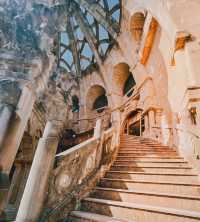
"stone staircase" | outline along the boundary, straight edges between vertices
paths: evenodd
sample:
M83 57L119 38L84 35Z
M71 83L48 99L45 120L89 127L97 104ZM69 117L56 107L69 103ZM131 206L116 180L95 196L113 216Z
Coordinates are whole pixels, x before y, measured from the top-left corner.
M110 169L102 179L98 185L88 197L82 200L80 209L72 212L68 219L71 222L105 222L157 222L195 222L200 221L200 182L198 178L198 174L192 168L175 150L151 140L138 137L123 135L121 138L121 145L116 159Z

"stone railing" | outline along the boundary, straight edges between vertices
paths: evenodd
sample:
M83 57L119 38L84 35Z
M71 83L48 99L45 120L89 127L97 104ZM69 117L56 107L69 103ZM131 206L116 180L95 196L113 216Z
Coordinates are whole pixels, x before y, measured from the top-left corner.
M177 144L177 147L180 147L180 152L185 158L191 162L194 167L198 170L198 171L200 175L200 133L199 129L196 129L196 131L191 129L191 130L179 127L176 127L174 131L175 137L175 144Z
M82 133L91 130L95 127L96 121L99 119L101 119L102 123L102 127L103 129L107 129L109 125L111 117L111 109L110 109L107 107L105 107L103 111L100 113L99 114L96 110L92 112L91 111L89 118L78 119L74 122L71 124L76 126L74 128L77 133Z
M49 188L48 196L45 208L40 221L56 221L66 219L69 212L74 209L78 207L81 199L88 194L88 193L96 184L103 175L108 168L112 162L115 156L118 146L116 136L117 138L117 132L112 128L102 132L102 124L101 120L98 120L94 132L94 136L90 139L66 151L61 153L56 156L56 166L51 176L51 182Z
M200 164L199 166L200 160L200 133L199 135L200 130L196 128L196 129L197 130L184 128L180 126L176 126L178 127L162 127L164 128L158 127L151 127L153 128L153 132L146 136L155 139L178 150L187 160L195 166L199 173L200 171Z
M125 92L127 93L123 96L123 102L125 102L129 100L133 95L134 97L134 95L137 90L136 86L133 86L132 88L127 91L129 92Z

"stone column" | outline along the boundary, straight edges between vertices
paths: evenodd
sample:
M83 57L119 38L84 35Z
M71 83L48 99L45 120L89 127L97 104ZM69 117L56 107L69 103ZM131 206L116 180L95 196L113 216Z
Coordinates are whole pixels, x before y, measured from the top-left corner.
M99 139L101 137L102 129L102 120L100 119L98 119L95 126L94 131L94 138Z
M149 115L149 123L150 137L153 137L153 128L151 128L155 126L155 114L153 109L151 109L150 111L149 109L148 115L149 113L148 117Z
M161 142L162 138L162 132L161 128L162 116L163 112L162 114L162 109L157 109L156 112L156 128L157 126L156 133L156 139L160 140Z
M0 151L0 165L2 169L3 172L8 175L11 169L16 155L23 136L25 128L27 125L28 120L31 114L35 100L35 98L34 94L28 87L24 87L23 91L22 92L18 103L16 108L15 109L15 113L12 113L12 118L10 119L9 126L4 137L2 145Z
M10 126L12 125L11 122L13 119L15 107L17 106L21 92L18 82L5 77L2 77L0 72L0 190L0 216L5 205L7 198L8 191L9 187L9 171L5 170L4 164L10 157L9 153L4 154L4 152L7 148L4 144L6 136L8 133ZM11 169L13 162L12 161L11 167L8 169Z
M114 127L116 131L116 138L117 138L115 142L115 146L117 146L117 148L120 144L120 138L121 132L123 135L123 132L121 130L121 112L118 110L117 110L113 112L111 117L112 119L112 127Z
M149 131L149 119L147 114L146 113L144 117L145 125L145 135L148 135Z
M11 117L12 117L12 114L14 110L13 106L12 106L8 104L0 104L0 147L1 147L7 131Z
M156 112L156 125L157 127L161 127L162 114L162 110L161 109L157 109Z
M5 77L4 78L0 76L0 149L2 149L4 137L5 137L12 115L19 100L20 94L21 94L21 90L19 87L19 83L16 81L9 79L4 79Z
M59 123L54 121L49 121L46 125L43 136L39 141L28 179L26 185L24 193L21 201L16 220L16 222L33 222L38 221L43 205L45 199L48 186L48 182L51 171L53 167L54 161L55 156L59 140L58 134L59 132Z

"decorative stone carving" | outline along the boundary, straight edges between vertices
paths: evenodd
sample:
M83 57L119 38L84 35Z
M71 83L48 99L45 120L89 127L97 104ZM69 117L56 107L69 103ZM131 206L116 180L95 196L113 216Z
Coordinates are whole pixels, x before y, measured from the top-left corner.
M67 189L70 185L72 181L72 179L69 175L70 173L67 174L66 172L65 174L61 174L56 180L56 187L60 187L62 189ZM60 190L59 188L58 193Z

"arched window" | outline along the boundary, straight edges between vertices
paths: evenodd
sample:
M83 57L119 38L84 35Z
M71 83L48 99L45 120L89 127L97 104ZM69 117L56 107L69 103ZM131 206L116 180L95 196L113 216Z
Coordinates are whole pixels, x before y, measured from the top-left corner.
M76 96L72 96L72 112L79 112L80 107L79 106L79 98L75 95Z
M134 40L139 41L140 41L143 33L143 29L145 21L145 17L143 13L138 12L134 14L131 19L130 27L130 31L134 39Z
M106 106L107 108L108 104L108 99L106 95L106 91L105 88L99 85L93 85L88 91L86 99L87 103L86 104L87 112L90 113L94 111L97 111L99 113L103 112Z
M136 84L136 83L132 75L132 73L130 73L124 85L123 92L123 94L128 96L129 98L133 93L134 89L133 88Z
M93 109L97 110L98 114L99 113L103 112L105 106L106 107L108 106L108 102L107 98L105 94L104 94L100 96L96 98L96 99L93 105Z

